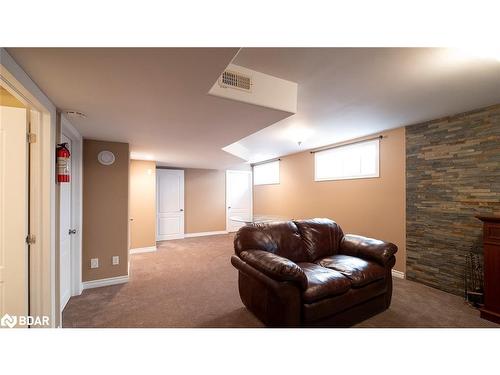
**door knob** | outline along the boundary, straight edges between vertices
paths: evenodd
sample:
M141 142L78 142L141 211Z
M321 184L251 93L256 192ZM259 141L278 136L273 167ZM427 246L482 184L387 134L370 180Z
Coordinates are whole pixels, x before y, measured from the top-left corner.
M69 235L76 234L76 229L69 229L68 233Z
M228 206L228 209L231 209L231 206Z
M185 210L184 209L180 209L181 212Z

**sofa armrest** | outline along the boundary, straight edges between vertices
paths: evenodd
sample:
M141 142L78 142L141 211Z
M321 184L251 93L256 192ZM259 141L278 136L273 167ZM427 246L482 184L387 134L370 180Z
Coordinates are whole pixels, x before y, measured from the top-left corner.
M288 259L266 251L258 250L247 250L241 252L239 255L242 260L269 277L277 281L289 281L298 284L304 291L307 287L307 277L301 268L296 264Z
M386 266L391 258L396 253L398 248L395 244L361 236L348 234L343 237L340 246L340 253L348 255L355 256L375 261L383 266Z

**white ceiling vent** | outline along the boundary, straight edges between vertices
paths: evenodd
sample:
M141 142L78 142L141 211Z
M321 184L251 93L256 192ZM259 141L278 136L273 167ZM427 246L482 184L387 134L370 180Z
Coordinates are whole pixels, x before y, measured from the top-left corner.
M250 76L246 76L240 73L232 71L224 71L222 75L220 76L219 80L219 84L221 87L228 88L228 87L237 89L249 92L251 91L252 81Z
M86 114L76 110L65 110L64 112L69 119L85 119L87 118Z
M236 65L230 63L214 83L208 94L224 98L292 113L297 113L297 83L289 81Z

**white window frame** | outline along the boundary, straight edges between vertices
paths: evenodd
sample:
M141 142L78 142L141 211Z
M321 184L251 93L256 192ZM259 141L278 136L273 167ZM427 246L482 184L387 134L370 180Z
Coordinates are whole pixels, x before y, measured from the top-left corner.
M280 160L274 160L267 162L258 164L253 166L252 170L253 176L253 184L254 186L271 185L276 185L280 184ZM261 167L265 165L274 164L276 164L276 162L278 166L277 181L278 182L276 182L256 183L255 178L255 168Z
M346 180L357 179L376 178L380 177L380 140L378 137L377 139L373 139L349 144L327 149L326 150L318 151L314 153L314 177L315 181L327 181ZM358 147L363 144L367 144L368 143L372 143L376 144L376 168L375 172L371 174L355 175L351 175L339 177L330 177L318 178L318 169L317 156L322 153L329 152L333 152L333 150L337 150L341 149Z

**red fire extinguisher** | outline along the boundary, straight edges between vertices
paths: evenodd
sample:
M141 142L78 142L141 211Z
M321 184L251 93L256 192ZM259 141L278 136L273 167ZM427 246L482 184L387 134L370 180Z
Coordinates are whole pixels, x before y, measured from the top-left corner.
M56 155L57 157L57 182L70 182L70 152L67 147L68 143L62 143L57 145Z

